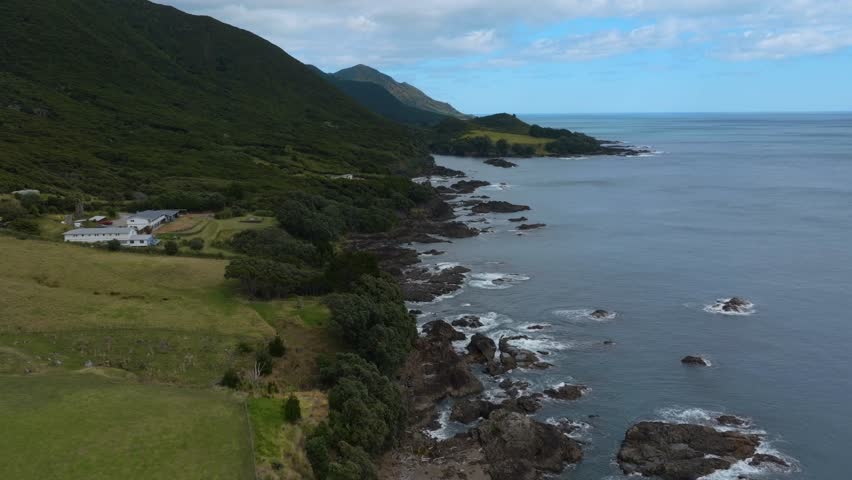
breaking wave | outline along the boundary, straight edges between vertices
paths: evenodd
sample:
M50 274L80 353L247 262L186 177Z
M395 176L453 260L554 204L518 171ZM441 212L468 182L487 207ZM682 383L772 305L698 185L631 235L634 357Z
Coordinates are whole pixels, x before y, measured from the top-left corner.
M562 309L560 310L556 310L552 312L555 316L564 318L570 321L581 322L587 321L602 322L611 320L617 317L617 312L610 312L605 316L599 318L591 315L596 310L590 309Z
M468 284L473 287L484 289L492 289L497 290L510 288L520 282L530 280L529 276L518 274L492 273L474 273L469 276Z

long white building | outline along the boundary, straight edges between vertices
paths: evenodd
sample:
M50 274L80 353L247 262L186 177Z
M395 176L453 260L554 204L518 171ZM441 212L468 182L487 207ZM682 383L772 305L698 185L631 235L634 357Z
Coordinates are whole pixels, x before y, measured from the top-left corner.
M170 222L179 216L181 210L148 210L129 215L127 219L127 226L139 229L149 228L152 230L160 226L161 224Z
M158 242L153 235L147 234L139 234L135 228L129 227L110 227L108 228L80 228L68 231L64 233L64 240L67 242L82 243L91 243L108 242L112 240L118 240L123 246L134 247L146 247L156 245Z

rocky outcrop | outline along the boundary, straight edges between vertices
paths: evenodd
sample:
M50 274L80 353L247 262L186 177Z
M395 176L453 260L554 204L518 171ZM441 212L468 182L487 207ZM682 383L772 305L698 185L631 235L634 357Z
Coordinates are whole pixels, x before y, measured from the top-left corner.
M451 293L459 289L465 280L465 274L471 270L461 266L457 266L437 271L426 268L410 268L405 271L405 278L401 286L404 294L405 300L415 302L430 302L439 296Z
M468 194L472 193L477 189L481 187L490 185L490 182L477 180L465 180L457 182L451 185L450 188L457 193L462 194Z
M729 468L738 461L753 457L760 442L759 436L732 432L722 432L706 426L687 424L674 424L659 422L640 422L627 431L617 458L619 465L624 473L659 477L665 480L694 480L718 470Z
M464 340L466 337L463 333L456 330L449 324L442 320L437 320L426 323L422 327L422 331L431 338L449 342L460 340Z
M601 309L597 309L592 312L589 316L596 319L602 319L606 318L610 316L610 314L608 311Z
M459 398L479 393L483 390L482 384L470 370L467 363L455 350L452 345L452 340L460 334L444 321L430 322L431 326L426 330L426 335L416 340L415 347L400 372L400 382L405 390L408 407L413 425L422 425L435 417L437 403L447 397Z
M466 315L462 317L451 322L453 326L464 328L478 328L483 326L480 317L473 315Z
M523 216L519 217L509 218L508 221L510 222L523 222L528 221L527 217Z
M503 168L510 168L517 167L517 164L508 161L500 158L493 158L484 161L484 163L493 166Z
M783 467L789 467L788 462L776 456L768 454L758 453L753 456L749 461L749 465L754 466L759 466L765 463L769 463L777 465Z
M483 451L488 465L487 469L493 480L535 480L541 478L544 473L558 473L564 470L566 463L578 463L582 458L582 450L577 442L567 437L554 426L538 422L520 413L503 409L493 412L473 433L473 437L477 440Z
M498 386L503 389L506 394L511 398L515 398L519 395L521 391L525 390L530 387L530 383L525 381L514 381L508 378L501 381Z
M471 423L481 418L488 418L492 412L496 410L499 406L482 399L460 399L455 402L451 410L450 420L466 424Z
M450 177L464 177L467 175L462 171L456 170L446 167L438 165L432 165L425 173L425 175L433 176Z
M535 352L512 345L510 342L516 340L529 339L529 337L524 335L518 335L516 336L502 337L499 342L499 355L497 359L488 362L486 366L485 372L493 376L500 375L516 368L535 369L544 369L549 368L551 364L541 361Z
M480 333L477 333L472 336L467 348L472 361L476 363L485 363L493 360L497 349L494 341L490 338Z
M476 214L491 213L512 213L530 210L530 206L512 204L504 201L489 201L478 203L472 207L471 211Z
M707 360L700 356L687 355L681 359L681 363L688 365L701 366L708 366L711 364Z
M546 224L540 223L536 223L534 224L523 224L518 226L516 230L524 231L538 229L546 227Z
M746 421L740 418L733 415L721 415L716 418L716 420L720 425L729 426L733 426L737 427L746 425L747 423Z
M721 307L724 312L744 312L752 305L749 301L739 297L733 297L722 303L722 307Z
M531 414L537 412L541 407L541 400L544 396L540 393L532 393L534 394L525 395L514 398L506 399L501 403L501 407L507 410L527 414Z
M562 400L577 400L587 393L590 389L584 385L577 385L565 384L557 387L545 389L544 394L552 398Z

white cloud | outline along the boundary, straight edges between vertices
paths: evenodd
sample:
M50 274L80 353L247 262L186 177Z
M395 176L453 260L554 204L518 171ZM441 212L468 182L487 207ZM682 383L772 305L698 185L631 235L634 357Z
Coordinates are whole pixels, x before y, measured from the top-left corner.
M724 51L721 55L726 58L743 61L759 59L771 59L778 60L798 56L823 54L830 53L845 48L852 47L852 30L846 29L798 29L778 33L769 32L759 36L751 32L747 35L743 35L741 41Z
M496 31L493 29L488 30L477 30L469 32L459 36L450 38L441 36L435 40L435 44L445 49L473 53L488 53L494 51L500 44Z

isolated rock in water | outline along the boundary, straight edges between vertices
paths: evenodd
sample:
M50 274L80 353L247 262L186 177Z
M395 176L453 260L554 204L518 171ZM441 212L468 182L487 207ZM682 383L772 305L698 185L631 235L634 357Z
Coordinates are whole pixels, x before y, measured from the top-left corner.
M535 224L523 224L517 227L518 230L524 231L543 228L547 225L542 223L537 223Z
M487 362L492 361L497 350L495 343L492 339L480 333L476 333L472 337L467 347L469 354L473 357L473 361L480 362Z
M423 252L423 254L428 255L436 256L437 255L441 255L445 253L444 251L440 251L435 249L433 249Z
M612 340L605 340L601 343L603 343L603 345L610 346L615 344L616 343Z
M537 364L541 363L539 358L534 352L512 345L511 341L529 339L529 337L524 335L518 335L516 336L502 337L499 341L499 348L501 353L500 358L501 362L506 369L510 370L517 367L526 368L536 367Z
M744 312L751 306L751 302L742 298L738 297L733 297L726 301L722 305L722 310L726 312Z
M681 362L684 364L702 366L709 366L710 363L702 357L689 355L681 359Z
M522 217L509 218L508 221L511 222L523 222L528 221L527 217L521 216Z
M530 206L512 204L504 201L489 201L479 203L473 207L471 211L478 214L485 213L514 213L516 212L530 210Z
M468 328L478 328L483 326L480 317L473 315L467 315L463 317L452 321L452 325L457 327Z
M572 385L566 384L555 388L551 388L544 390L544 394L552 398L563 400L576 400L580 398L590 390L587 386L581 385Z
M516 398L522 390L525 390L530 387L530 383L523 381L514 381L510 379L504 379L497 385L503 389L508 396L512 398Z
M492 412L498 408L498 406L482 399L459 399L453 405L450 416L450 420L467 424L475 421L480 418L488 418Z
M528 331L529 330L542 330L546 327L543 325L539 325L535 324L537 325L531 325L526 327Z
M449 324L442 320L434 320L423 325L422 330L430 337L448 340L449 341L463 340L467 337L463 333L456 330Z
M477 188L490 185L490 183L486 181L472 180L464 180L453 184L449 187L458 193L465 194L473 193Z
M590 315L590 317L598 319L606 318L611 314L607 311L602 309L598 309L593 311Z
M542 473L558 473L564 470L566 463L578 463L582 458L582 451L579 444L566 436L554 426L538 422L521 413L501 409L492 413L473 433L482 447L488 464L488 470L493 480L533 480L541 478Z
M759 466L765 463L770 463L785 467L789 467L789 464L784 460L776 456L768 454L758 453L753 456L749 462L749 465L754 466Z
M748 423L744 420L732 415L722 415L718 417L717 416L716 420L720 425L729 426L742 426Z
M706 426L689 424L673 424L661 422L640 422L627 431L617 458L619 465L624 473L659 477L665 480L694 480L712 473L717 470L729 469L735 462L753 457L760 442L760 436L731 432L722 432Z
M490 165L503 168L508 168L517 167L517 164L508 161L500 158L493 158L484 161L484 163Z

